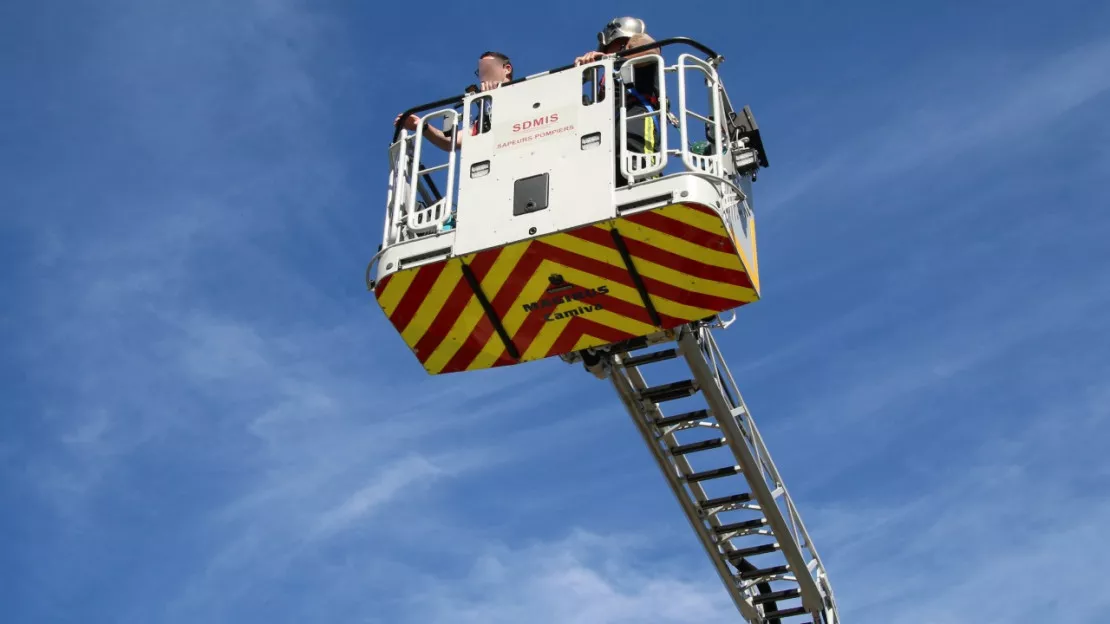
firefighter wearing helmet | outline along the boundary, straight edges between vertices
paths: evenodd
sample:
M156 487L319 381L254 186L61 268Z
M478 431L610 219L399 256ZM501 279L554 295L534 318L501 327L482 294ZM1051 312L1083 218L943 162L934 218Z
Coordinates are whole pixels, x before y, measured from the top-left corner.
M653 43L654 39L646 33L646 24L642 19L631 17L619 17L611 20L597 33L598 49L584 54L575 60L576 65L594 62L608 55L615 54L623 50L640 47ZM636 66L634 82L621 85L626 94L627 112L630 117L656 112L659 105L657 68L652 64ZM629 121L627 129L628 150L637 153L655 153L660 131L656 117L644 116ZM619 155L615 182L618 187L626 185L627 181L619 171ZM658 47L635 53L624 58L658 53ZM619 98L614 98L614 104L619 103Z
M612 20L607 24L604 29L597 33L598 45L597 51L605 53L613 53L608 51L611 45L618 42L630 40L635 35L646 35L646 25L642 19L631 17L620 17Z

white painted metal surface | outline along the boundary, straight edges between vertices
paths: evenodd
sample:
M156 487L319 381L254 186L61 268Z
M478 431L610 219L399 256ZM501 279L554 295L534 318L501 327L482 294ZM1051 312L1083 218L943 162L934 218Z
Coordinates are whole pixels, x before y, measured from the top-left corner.
M597 65L610 75L613 61L609 60L552 74L468 97L465 101L468 127L472 100L488 98L492 105L492 128L476 136L465 136L461 153L457 235L454 253L461 255L567 229L614 217L613 176L615 161L613 142L615 109L609 96L600 102L585 104L582 97L584 75ZM545 186L547 207L514 215L514 205L521 193L518 181L538 178L537 186Z

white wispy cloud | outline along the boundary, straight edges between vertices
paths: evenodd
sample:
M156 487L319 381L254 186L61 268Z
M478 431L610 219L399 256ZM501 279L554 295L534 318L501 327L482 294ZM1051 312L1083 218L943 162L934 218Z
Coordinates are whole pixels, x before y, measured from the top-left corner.
M917 622L1031 622L1052 619L1100 622L1110 610L1097 570L1109 552L1096 533L1110 518L1110 508L1103 499L1106 473L1099 442L1110 432L1110 408L1105 401L1107 389L1104 383L1074 397L1057 397L1027 404L1027 414L1015 414L1007 428L983 427L988 434L969 446L959 445L921 466L927 488L879 488L871 495L811 510L811 530L824 537L821 548L843 597L845 613L866 621ZM1105 365L1095 376L1110 372Z
M512 546L492 542L476 553L475 560L457 575L432 575L412 591L400 622L517 623L593 622L611 624L638 622L726 622L735 620L735 609L715 578L708 573L710 564L706 560L702 568L689 566L687 557L677 562L649 546L661 538L678 539L694 547L695 542L689 535L661 535L632 530L615 533L597 533L575 530L558 540Z
M927 72L909 74L904 84L882 84L882 97L854 99L856 109L835 112L851 122L839 143L819 146L826 157L797 172L788 185L781 184L759 204L761 213L783 218L784 206L796 205L794 212L810 213L798 200L803 196L867 192L867 187L895 175L952 172L982 167L984 150L1010 149L1024 152L1031 161L1041 155L1052 127L1063 117L1102 96L1110 89L1110 79L1104 69L1110 62L1110 39L1102 38L1081 43L1072 48L1043 56L1030 69L1000 68L992 60L972 55L962 56L958 69L946 64L926 65ZM891 109L868 109L866 101L887 102L894 91L905 104ZM861 200L854 210L861 209L869 203ZM819 212L822 205L809 202Z
M37 268L44 277L24 300L42 323L21 344L25 367L44 393L41 417L46 435L36 452L18 448L26 473L58 522L57 545L71 547L70 572L47 575L48 559L29 572L49 579L35 590L43 597L64 596L93 581L79 570L108 538L89 545L70 540L113 522L109 509L154 505L180 515L157 522L133 519L134 543L159 539L168 557L144 560L136 570L110 569L120 586L163 577L156 590L133 595L123 604L101 606L123 618L213 621L243 608L243 598L278 591L271 583L289 573L290 565L368 532L385 549L397 508L419 513L430 492L449 481L512 457L466 431L507 412L476 407L519 384L542 393L555 387L529 370L436 380L423 374L365 293L352 306L281 255L289 228L348 247L359 235L319 209L336 195L343 164L325 140L313 73L315 44L336 26L298 2L261 2L248 5L199 4L188 14L154 3L103 13L70 71L101 72L103 93L136 92L119 99L111 120L119 142L154 154L144 180L92 163L111 178L87 183L107 196L87 228L71 227L57 188L46 179L28 179L29 193L49 208L33 223ZM365 257L345 256L324 270L345 272L356 286ZM501 410L519 409L522 398L502 402ZM174 25L170 32L150 27L168 22ZM337 576L321 573L320 586ZM137 545L124 550L139 558Z

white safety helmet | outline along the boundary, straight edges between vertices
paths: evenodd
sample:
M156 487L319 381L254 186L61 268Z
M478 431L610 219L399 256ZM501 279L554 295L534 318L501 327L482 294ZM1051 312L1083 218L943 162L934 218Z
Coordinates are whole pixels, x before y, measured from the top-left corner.
M630 37L636 34L646 34L646 25L642 19L631 17L618 17L610 21L603 30L597 33L599 51L602 50L612 42L617 39Z

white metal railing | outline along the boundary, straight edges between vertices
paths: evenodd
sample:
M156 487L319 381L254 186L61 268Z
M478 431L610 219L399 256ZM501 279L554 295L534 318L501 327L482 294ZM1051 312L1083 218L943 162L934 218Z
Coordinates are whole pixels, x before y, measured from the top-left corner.
M427 123L437 120L445 120L443 127L452 129L447 135L451 145L455 142L458 130L459 112L450 108L436 111L418 118L417 128L414 133L402 128L399 140L391 146L391 171L387 213L383 235L383 247L414 238L437 234L455 211L455 180L457 165L458 151L454 149L447 150L447 163L423 169L420 165ZM434 198L420 179L446 169L447 183L440 198Z
M631 185L659 177L674 159L682 163L680 174L686 172L718 179L725 187L736 186L726 159L731 157L722 98L728 98L714 64L687 53L678 56L676 64L668 65L660 53L625 59L619 71L621 82L630 83L637 68L653 64L658 88L658 106L651 106L646 113L629 114L628 109L633 102L627 90L620 88L618 111L618 171ZM440 234L455 213L458 149L448 149L446 163L425 169L420 168L425 136L426 123L436 120L447 120L442 127L451 129L449 137L452 147L461 128L469 127L472 115L468 104L462 112L449 107L420 116L416 131L401 130L398 141L390 147L391 171L383 237L383 248L408 240ZM628 123L649 117L655 120L658 139L652 152L634 154L628 150ZM704 78L709 109L707 116L690 109L689 101L691 84L686 74L692 71ZM440 198L432 196L422 178L446 169L447 184ZM700 127L703 123L708 130L707 153L696 153L692 148L690 126ZM666 76L677 73L678 116L671 114ZM668 124L677 127L680 145L674 146L668 136ZM741 190L740 205L733 208L742 212L751 208L744 205L747 194ZM533 79L542 80L546 75L537 75Z
M404 205L406 201L408 186L408 179L407 171L412 166L408 148L411 141L406 130L402 129L401 138L390 147L390 160L391 164L387 200L387 205L382 244L383 248L398 242L400 235L401 222L399 216L405 214Z
M639 102L647 112L628 115L629 104L628 97L632 95L626 87L621 90L619 117L620 139L620 173L630 182L641 180L661 172L666 167L668 152L668 133L666 127L667 120L666 65L661 55L655 54L630 58L621 66L621 80L626 85L633 85L635 69L639 66L654 64L658 89L658 107L654 107L646 100ZM648 118L654 118L660 141L653 152L640 153L632 152L628 149L628 122ZM646 98L649 94L640 94L641 98ZM644 142L648 140L646 128Z
M702 172L719 177L724 177L723 158L725 145L722 140L722 107L720 95L720 85L716 70L711 64L687 53L679 56L677 69L679 98L679 129L681 140L681 159L687 170ZM709 104L711 119L690 110L688 100L686 72L691 69L698 71L704 75L709 91ZM712 129L712 146L713 150L711 154L694 154L690 148L688 117L700 120Z
M416 131L413 161L417 166L413 174L419 176L430 175L436 171L446 169L448 178L442 198L431 205L418 210L416 208L416 197L419 184L411 184L407 205L408 209L406 224L407 229L417 235L435 233L446 221L454 209L454 183L458 150L453 149L458 129L458 112L453 109L445 109L427 114L421 119ZM450 122L443 127L451 127L450 139L452 149L448 150L448 162L431 168L419 169L426 122L434 119L444 119Z

